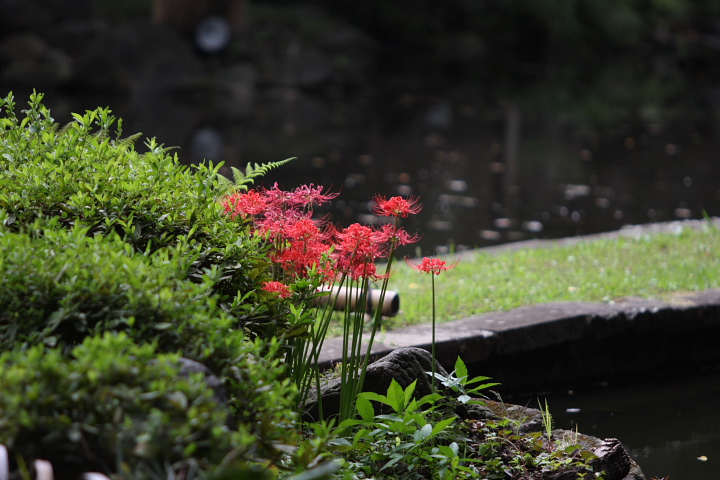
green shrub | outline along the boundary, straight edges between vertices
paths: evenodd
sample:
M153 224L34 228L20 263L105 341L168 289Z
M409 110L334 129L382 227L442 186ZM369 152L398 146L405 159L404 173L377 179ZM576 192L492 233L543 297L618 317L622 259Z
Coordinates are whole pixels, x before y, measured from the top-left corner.
M127 330L135 339L151 338L156 340L162 350L171 351L185 348L211 323L222 324L222 312L211 302L207 283L196 284L185 281L189 262L180 245L175 250L178 255L170 255L164 250L145 256L133 254L132 250L116 236L88 237L85 229L53 230L56 218L47 222L48 229L33 224L33 234L19 233L6 233L0 237L0 274L7 284L0 292L0 348L7 349L17 344L23 347L40 343L71 348L87 336L110 330Z
M206 470L234 449L247 455L255 439L247 429L230 430L227 425L230 410L215 401L202 373L179 376L178 354L157 354L154 344L136 345L123 333L89 338L72 350L70 358L56 349L48 349L40 345L21 351L17 350L0 355L0 442L24 458L46 458L55 464L55 469L69 479L84 471L133 472L133 478L148 477L151 472L162 473L168 464L176 471L195 468Z
M43 223L47 228L31 225L33 233L9 233L0 228L0 275L5 285L0 291L0 349L24 348L41 343L51 347L58 346L67 352L86 337L109 331L125 331L137 342L155 341L162 352L180 352L185 356L207 364L214 371L221 372L233 364L238 349L247 341L242 330L234 328L235 320L218 307L209 275L200 283L187 282L187 272L193 257L187 254L188 246L180 243L172 251L160 250L148 255L138 255L115 235L92 237L86 236L86 229L76 227L70 230L53 230L57 218ZM0 211L0 223L4 216Z
M224 467L243 469L252 464L282 465L288 446L297 442L296 390L285 377L283 336L292 329L287 302L259 289L270 277L264 239L250 235L240 222L226 220L217 201L224 187L214 166L184 167L151 140L149 153L138 154L131 139L112 139L108 130L115 120L106 108L88 112L60 130L41 101L42 95L33 94L23 118L17 118L12 94L0 100L5 116L0 119L0 349L5 353L0 359L0 440L26 460L41 457L86 470L95 468L142 478L175 473ZM215 406L200 378L177 379L176 356L184 356L208 366L222 381L228 397L227 404Z
M9 232L22 232L32 225L35 231L51 228L83 228L90 237L118 235L136 254L151 255L161 249L178 254L177 245L184 247L178 252L193 260L186 267L186 279L195 282L211 281L211 293L217 294L221 308L231 313L248 332L266 337L283 334L290 328L285 319L288 310L279 302L267 302L268 296L257 296L256 292L269 277L264 242L248 234L242 224L222 214L217 198L226 187L217 174L219 166L203 165L193 168L181 165L152 139L148 141L149 153L139 154L132 145L138 135L124 139L112 138L110 130L117 120L106 107L74 115L74 121L59 129L42 101L42 94L33 94L22 118L16 115L12 93L0 101L5 115L0 121L0 211L5 211L4 226ZM114 135L121 136L121 120Z
M161 250L151 255L133 255L131 248L116 237L88 237L84 229L75 228L71 230L44 230L38 235L7 233L0 235L0 277L5 281L0 293L0 349L15 351L12 355L32 357L47 348L48 365L59 364L55 369L72 370L76 365L62 365L61 356L74 355L80 362L77 345L104 333L119 332L138 344L153 343L152 351L172 352L203 363L224 380L229 397L229 426L244 429L253 441L253 456L270 457L278 455L273 443L292 443L295 417L292 411L296 394L294 387L283 377L285 367L280 361L280 344L259 339L252 341L240 330L233 328L234 320L216 305L216 298L209 293L212 281L196 284L182 280L191 258L180 253L173 255ZM77 394L76 387L50 382L32 387L46 396L45 407L51 410L57 396ZM2 405L0 409L16 419L17 407ZM93 375L89 363L72 378ZM174 428L180 428L186 419L175 417L163 417L171 423L180 422ZM147 363L139 353L134 353L139 364ZM44 445L45 452L53 452L49 445ZM11 391L2 387L3 396ZM8 425L0 425L0 429L10 429ZM21 437L15 443L26 444Z

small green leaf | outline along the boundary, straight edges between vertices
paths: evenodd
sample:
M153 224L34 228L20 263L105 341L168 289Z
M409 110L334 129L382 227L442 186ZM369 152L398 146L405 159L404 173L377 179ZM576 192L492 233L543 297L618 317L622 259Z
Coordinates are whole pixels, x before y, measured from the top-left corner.
M442 432L447 427L452 423L455 421L455 417L451 417L442 420L435 425L432 430L431 436L434 436Z
M372 401L376 401L387 405L392 406L388 399L388 397L378 394L374 392L361 392L357 397L363 397L367 399Z
M72 115L78 123L79 123L84 126L85 124L84 120L86 120L81 115L76 113L72 113Z
M432 405L433 404L444 397L440 394L436 393L434 394L429 394L424 396L418 400L417 399L417 403L420 407L420 405L428 404Z
M482 390L484 390L501 384L498 382L492 382L494 383L490 383L482 384L478 386L471 389L467 390L467 393L476 393Z
M410 401L415 390L417 382L417 380L415 380L405 389L404 394L404 403L403 401L404 407L406 404L407 406Z
M179 391L175 391L168 395L168 400L170 404L179 409L183 410L187 409L188 405L188 400L186 396L183 392Z
M455 363L455 371L456 377L460 379L467 378L468 374L468 371L466 366L462 359L458 356Z
M392 379L391 384L388 389L387 396L390 405L395 411L399 413L403 411L405 407L405 395L403 389L395 379Z
M374 418L374 410L371 401L365 397L359 395L356 401L356 406L357 410L361 417L364 421L369 423L373 422Z

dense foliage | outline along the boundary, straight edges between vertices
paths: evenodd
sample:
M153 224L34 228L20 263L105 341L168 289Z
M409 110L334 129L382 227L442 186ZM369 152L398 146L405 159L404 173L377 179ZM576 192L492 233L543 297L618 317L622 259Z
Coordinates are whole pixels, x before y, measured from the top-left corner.
M88 338L67 357L58 349L48 349L38 344L25 351L16 349L0 356L0 386L4 394L0 397L0 426L7 446L31 458L44 458L52 461L57 470L129 471L139 476L152 471L162 473L164 464L169 463L176 469L207 468L211 462L219 463L228 451L237 447L244 455L252 446L254 437L246 430L231 430L227 425L230 414L229 408L220 408L202 373L179 377L178 354L157 354L155 344L136 345L128 336L107 334Z
M134 150L133 142L137 135L123 140L110 138L115 119L107 108L74 115L76 120L60 129L41 102L42 95L33 95L24 119L16 118L12 96L5 99L6 117L1 119L0 156L0 208L8 214L2 225L10 232L23 232L62 228L83 228L89 237L116 235L133 250L128 255L152 256L159 251L174 252L173 256L182 256L183 279L208 283L210 295L219 295L220 306L237 318L241 325L253 333L269 337L282 331L281 314L263 302L255 302L255 292L262 283L267 265L260 240L242 233L242 225L225 217L216 201L222 187L218 179L217 166L201 165L193 169L179 165L178 161L152 140L148 141L149 153L139 154ZM121 135L121 122L117 123L116 137Z
M295 443L295 388L284 376L281 345L275 340L289 329L284 301L257 288L269 277L262 241L246 233L240 221L227 222L216 199L222 193L216 166L184 167L151 140L149 153L137 154L131 140L111 138L110 129L114 120L107 109L91 110L63 128L56 126L40 95L33 95L22 119L16 116L12 95L2 100L5 115L0 121L0 329L2 393L0 444L7 444L19 458L32 459L39 455L59 460L89 461L79 468L115 472L124 469L135 478L147 478L156 471L203 471L229 455L224 466L251 465L256 458L271 463L282 454L276 446ZM177 378L178 356L201 362L220 378L229 399L221 409L199 377Z

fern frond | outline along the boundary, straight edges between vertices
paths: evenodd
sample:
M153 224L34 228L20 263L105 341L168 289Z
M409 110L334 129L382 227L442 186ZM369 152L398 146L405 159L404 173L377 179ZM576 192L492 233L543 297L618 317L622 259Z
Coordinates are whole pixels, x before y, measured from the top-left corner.
M229 189L234 185L233 181L221 174L218 174L217 177L218 183L220 188L224 190Z
M283 165L297 158L295 156L287 159L279 161L261 164L255 163L254 164L248 163L244 171L231 166L233 177L232 181L222 175L218 175L220 187L227 188L229 194L239 190L246 191L249 185L254 183L255 179L265 175L270 171Z
M117 145L119 146L130 145L134 145L137 139L141 137L143 133L139 132L124 138L117 140Z
M244 184L245 182L245 177L244 173L240 170L234 167L231 167L232 175L233 179L232 177L231 183L232 183L239 186Z

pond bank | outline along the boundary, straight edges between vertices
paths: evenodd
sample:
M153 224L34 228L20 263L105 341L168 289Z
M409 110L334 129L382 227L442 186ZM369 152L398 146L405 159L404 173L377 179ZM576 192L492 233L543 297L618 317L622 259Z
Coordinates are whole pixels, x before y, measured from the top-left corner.
M507 311L487 313L437 325L437 357L444 366L452 366L457 356L461 356L474 374L488 375L501 382L503 393L536 392L610 382L620 382L669 372L701 369L720 364L720 288L697 293L679 293L666 300L626 298L607 303L563 302L526 306ZM683 221L632 227L604 234L553 241L534 241L494 248L512 248L548 246L615 236L633 236L672 231L679 228L701 228L705 221ZM419 325L385 332L378 336L373 347L374 356L379 357L398 347L412 346L430 349L431 325ZM340 357L341 339L327 339L320 360L326 367Z
M697 369L720 363L720 288L694 294L677 295L670 302L632 298L624 299L613 304L564 302L522 307L508 311L479 315L438 325L436 351L440 364L452 366L458 354L475 374L488 375L501 382L504 390L520 391L553 389L578 384L596 383L681 370ZM373 344L373 352L378 358L398 347L415 346L430 349L431 325L421 325L386 332ZM326 341L320 361L327 365L340 358L341 339L333 338Z

